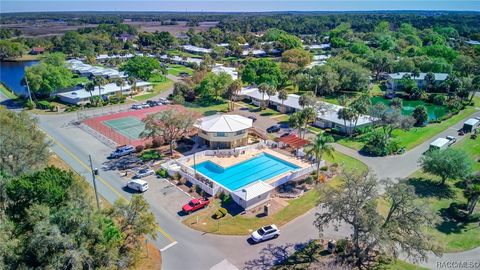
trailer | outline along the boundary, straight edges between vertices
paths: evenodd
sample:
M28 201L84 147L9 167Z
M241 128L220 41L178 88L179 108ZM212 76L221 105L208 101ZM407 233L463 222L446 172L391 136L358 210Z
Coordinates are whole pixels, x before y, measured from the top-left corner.
M451 145L451 140L450 140L446 138L438 138L431 143L430 142L429 150L443 150L447 148Z
M471 118L466 121L465 121L463 126L462 128L463 132L467 133L469 132L473 132L479 125L480 127L480 120L475 118Z

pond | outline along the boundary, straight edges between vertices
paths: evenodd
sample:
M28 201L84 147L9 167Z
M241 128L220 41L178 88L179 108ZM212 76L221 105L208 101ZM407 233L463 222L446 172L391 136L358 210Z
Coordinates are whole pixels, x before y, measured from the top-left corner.
M414 110L416 106L422 105L426 107L428 115L428 121L435 120L442 117L448 113L448 108L445 106L437 105L429 103L419 100L403 100L403 106L401 111L402 115L412 115ZM381 102L388 106L392 100L381 97L372 97L371 101L374 106L377 102Z
M0 81L10 89L17 95L27 95L26 87L21 84L21 82L24 76L24 68L38 63L38 61L23 61L21 62L0 62Z

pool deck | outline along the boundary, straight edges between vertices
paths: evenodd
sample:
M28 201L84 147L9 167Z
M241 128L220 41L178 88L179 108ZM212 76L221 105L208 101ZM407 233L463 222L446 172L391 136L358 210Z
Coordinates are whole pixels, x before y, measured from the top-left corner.
M205 156L200 157L196 157L196 162L197 164L208 160L216 164L225 168L229 167L247 160L252 158L262 153L266 153L298 166L301 168L305 168L311 166L311 164L304 161L291 156L288 156L267 148L262 149L249 150L245 154L241 154L237 157L233 156L229 157ZM193 164L193 159L189 159L185 164L191 167ZM274 177L277 178L278 176ZM285 174L280 175L286 175Z

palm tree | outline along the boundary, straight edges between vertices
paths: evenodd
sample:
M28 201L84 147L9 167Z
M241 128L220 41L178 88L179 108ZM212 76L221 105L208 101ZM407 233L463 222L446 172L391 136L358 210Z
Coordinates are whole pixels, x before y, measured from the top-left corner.
M260 93L262 93L262 101L261 105L262 104L261 108L264 109L265 101L264 102L265 96L265 95L270 87L270 85L266 83L261 83L258 87Z
M298 134L300 138L301 136L302 128L304 124L304 119L301 115L301 112L294 112L289 118L289 123L290 127L294 129L298 129Z
M126 84L125 80L122 78L118 78L115 82L118 88L119 86L121 91L122 92L123 92L123 88Z
M104 77L100 76L96 76L94 79L94 82L97 87L98 85L99 97L101 97L101 87L107 84L108 82Z
M89 82L85 84L85 90L90 93L91 98L93 98L93 92L92 94L93 90L94 92L95 84L91 82Z
M266 91L267 96L268 94L267 106L271 105L270 104L270 100L272 96L276 95L277 91L276 87L274 86L269 86Z
M306 134L307 126L315 121L317 117L317 113L314 108L310 107L301 110L300 112L300 116L302 119L301 123L303 124L302 129L303 129L303 133L302 138L304 138Z
M227 93L230 99L230 110L234 110L234 105L233 100L236 95L240 92L243 86L242 81L239 79L235 80L228 86Z
M311 148L307 150L307 154L314 156L317 164L317 181L321 180L320 179L320 167L322 158L324 154L325 154L333 158L333 152L335 151L332 145L330 144L334 142L334 140L332 136L325 135L323 134L319 134L307 145Z
M136 83L137 81L135 77L130 76L130 77L127 78L128 81L131 87L130 90L130 92L132 92L136 90Z
M282 106L285 110L284 104L284 101L288 99L288 92L284 89L283 89L278 92L278 97L281 101L282 102Z

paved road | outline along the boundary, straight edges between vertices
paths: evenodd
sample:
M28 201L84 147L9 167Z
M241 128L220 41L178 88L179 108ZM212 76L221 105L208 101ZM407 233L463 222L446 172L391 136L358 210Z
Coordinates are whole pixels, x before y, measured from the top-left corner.
M257 264L260 252L271 244L293 251L294 245L302 244L313 238L318 238L318 233L312 225L314 214L314 210L310 211L296 221L282 227L282 237L272 241L251 246L247 241L245 236L221 236L207 234L190 229L181 223L181 218L173 209L180 209L181 203L189 199L186 195L167 183L161 183L156 179L149 179L149 182L153 181L152 189L144 195L149 202L160 226L158 237L155 243L162 252L164 269L209 269L227 259L226 263L230 263L240 268L249 263ZM39 115L39 125L52 139L52 149L77 172L84 177L91 184L91 177L88 165L88 155L91 154L95 168L102 168L102 164L112 149L103 144L94 137L75 126L65 126L74 115ZM100 171L97 183L99 193L111 203L120 198L130 199L131 193L122 189L127 180L114 171ZM340 232L336 232L332 229L326 231L327 236L337 238L348 233L348 228L341 228ZM172 207L172 203L176 203L176 207ZM221 263L220 268L225 267Z
M279 260L298 245L319 237L318 233L312 225L314 217L314 209L310 211L281 228L282 236L275 240L252 246L246 242L246 236L222 236L206 234L192 230L181 224L181 217L173 211L181 204L182 199L189 200L184 194L160 180L153 179L152 189L144 195L149 202L160 226L158 237L155 243L162 252L164 260L164 269L209 269L214 266L218 269L226 269L233 265L239 268L256 269L266 269L272 262ZM76 171L90 181L90 174L87 164L88 154L92 154L94 166L100 168L106 157L112 150L92 136L77 127L64 125L77 117L73 114L38 116L40 127L51 136L54 142L52 149ZM401 156L381 158L373 158L360 156L354 151L337 145L337 149L361 160L371 167L381 177L403 177L407 176L417 169L417 159L430 143L427 142ZM123 190L126 180L115 171L101 171L98 183L99 192L110 202L114 202L118 198L130 199L131 194ZM325 232L326 237L333 238L340 238L349 234L349 229L344 227L337 231L330 229ZM453 255L449 254L442 258L471 258L475 256L480 257L480 249L470 251ZM451 135L458 129L460 123L436 137ZM434 264L436 259L432 258L429 265ZM171 203L179 204L172 208ZM475 116L480 116L480 112L476 112Z

